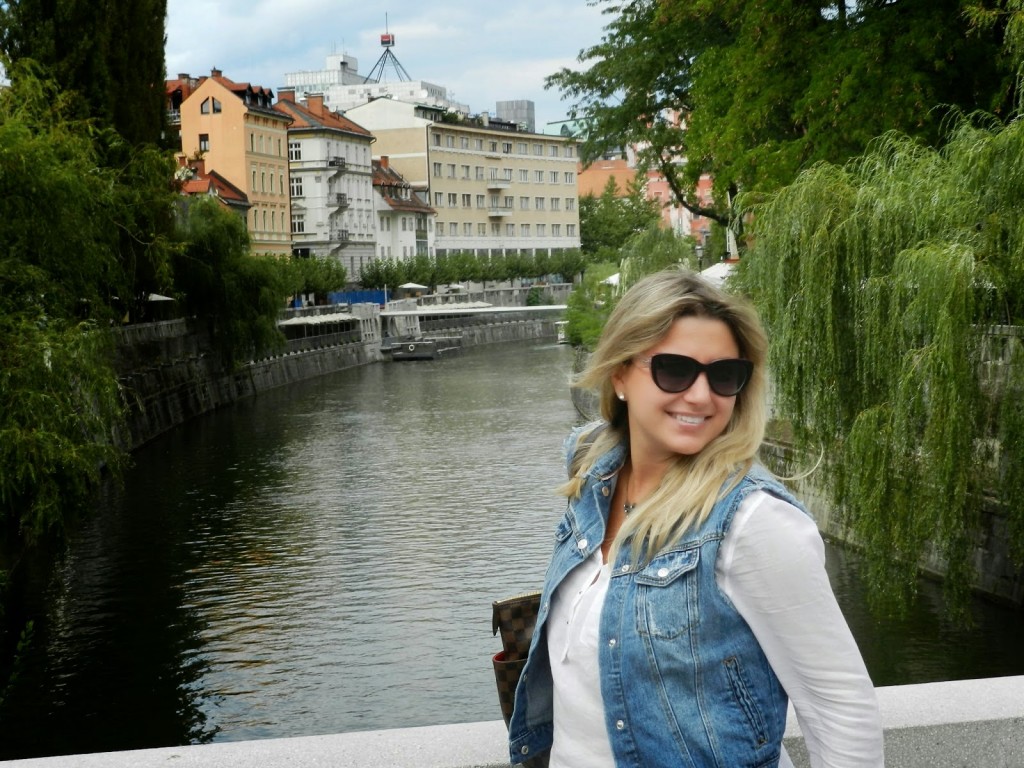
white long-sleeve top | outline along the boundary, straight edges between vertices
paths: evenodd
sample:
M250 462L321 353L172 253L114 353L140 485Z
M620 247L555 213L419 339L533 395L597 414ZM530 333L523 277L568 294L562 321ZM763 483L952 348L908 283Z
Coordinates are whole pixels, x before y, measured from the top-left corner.
M838 606L826 572L824 544L814 522L796 507L764 491L753 492L742 502L721 545L716 566L716 581L749 625L793 704L813 768L878 768L884 765L882 731L876 696L857 645ZM548 644L554 687L554 739L549 768L613 768L614 760L605 724L599 674L598 637L601 611L608 586L609 572L599 548L589 560L572 571L555 592L548 624ZM793 768L784 749L779 768Z

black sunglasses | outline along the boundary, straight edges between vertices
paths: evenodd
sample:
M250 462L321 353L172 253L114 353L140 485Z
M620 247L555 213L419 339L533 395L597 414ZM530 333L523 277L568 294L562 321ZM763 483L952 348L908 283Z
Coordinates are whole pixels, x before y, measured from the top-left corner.
M658 388L668 393L678 393L686 390L692 386L701 372L706 374L709 387L717 394L724 397L737 395L749 380L753 370L753 363L745 359L724 359L704 364L688 356L673 354L658 354L645 358L636 358L635 363L650 366L652 378Z

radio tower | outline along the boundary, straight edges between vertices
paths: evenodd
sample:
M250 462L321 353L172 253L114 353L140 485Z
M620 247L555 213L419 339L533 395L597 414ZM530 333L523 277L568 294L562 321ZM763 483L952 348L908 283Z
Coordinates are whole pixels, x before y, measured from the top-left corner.
M389 32L386 14L386 32L379 37L384 51L366 78L366 82L381 83L386 69L390 67L396 74L399 81L410 81L412 80L391 49L395 46L395 36Z

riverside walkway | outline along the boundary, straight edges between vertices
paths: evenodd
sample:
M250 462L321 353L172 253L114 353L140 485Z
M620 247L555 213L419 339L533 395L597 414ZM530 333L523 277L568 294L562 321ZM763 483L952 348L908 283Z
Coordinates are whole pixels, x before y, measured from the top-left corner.
M252 741L8 761L2 765L14 768L304 768L503 768L508 765L505 747L505 725L499 721ZM887 768L950 768L955 767L1024 768L1024 676L878 688L878 694L885 731ZM795 720L791 715L786 733L786 745L797 768L810 766Z

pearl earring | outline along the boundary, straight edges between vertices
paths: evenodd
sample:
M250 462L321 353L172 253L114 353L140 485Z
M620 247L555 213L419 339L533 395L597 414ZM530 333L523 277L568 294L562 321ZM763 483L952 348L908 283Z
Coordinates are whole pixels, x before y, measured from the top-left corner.
M617 396L619 400L624 401L626 400L624 393L618 391Z

